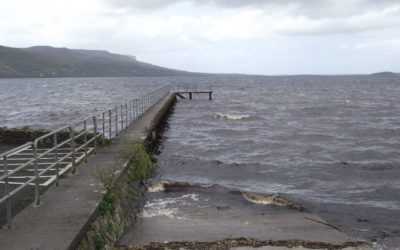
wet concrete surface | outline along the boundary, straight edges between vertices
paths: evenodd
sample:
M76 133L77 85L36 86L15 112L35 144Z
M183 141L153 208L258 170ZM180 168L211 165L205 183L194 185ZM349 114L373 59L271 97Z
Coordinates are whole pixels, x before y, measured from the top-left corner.
M308 212L276 204L266 197L252 200L246 199L245 195L241 192L214 185L210 187L192 186L182 186L178 188L166 189L162 191L148 193L147 202L136 224L126 232L119 243L122 246L149 244L153 242L169 242L190 241L207 242L239 237L252 238L260 240L290 240L294 239L308 241L315 241L339 244L356 241L324 222L321 218Z

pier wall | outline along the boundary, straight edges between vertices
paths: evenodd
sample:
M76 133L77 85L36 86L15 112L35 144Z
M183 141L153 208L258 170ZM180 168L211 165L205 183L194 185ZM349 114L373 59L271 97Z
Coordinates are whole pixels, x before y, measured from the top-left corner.
M146 191L145 180L150 177L155 168L155 164L151 159L150 150L156 142L158 132L163 123L167 118L176 100L176 95L174 92L167 101L161 107L154 117L149 126L145 128L146 137L144 141L132 141L128 146L130 158L129 162L125 165L118 176L114 180L111 186L107 188L107 192L100 203L96 212L92 217L91 222L77 235L77 239L71 244L70 249L90 250L103 249L111 249L120 238L126 230L135 220L137 215L144 204L144 196ZM104 174L109 176L109 171L105 171Z

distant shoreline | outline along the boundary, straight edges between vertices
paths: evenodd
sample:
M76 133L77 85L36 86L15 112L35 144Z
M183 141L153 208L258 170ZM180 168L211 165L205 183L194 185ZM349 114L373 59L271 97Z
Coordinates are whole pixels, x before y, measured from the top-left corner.
M152 76L148 75L132 76L111 76L113 75L101 76L98 75L94 76L0 76L0 79L48 79L67 78L71 79L72 78L147 78L178 77L207 77L211 76L216 77L246 77L250 76L255 77L336 77L340 76L353 77L393 77L395 78L400 77L400 73L396 73L388 72L388 74L384 74L384 72L380 73L364 74L305 74L282 75L269 75L249 74L211 73L196 73L185 75L160 75Z
M111 53L107 51L78 49L58 48L47 46L37 46L26 48L16 48L0 46L0 79L9 78L13 79L18 78L77 78L112 77L185 77L208 76L243 76L276 77L309 76L370 76L393 77L400 77L400 73L396 73L385 71L369 74L314 74L310 73L294 74L282 74L272 75L256 74L234 73L211 73L193 72L168 68L155 65L139 61L134 56Z

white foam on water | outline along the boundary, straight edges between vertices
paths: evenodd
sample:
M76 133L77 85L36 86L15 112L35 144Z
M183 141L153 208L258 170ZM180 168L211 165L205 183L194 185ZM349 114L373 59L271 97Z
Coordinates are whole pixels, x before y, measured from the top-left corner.
M146 203L140 216L147 218L159 216L165 216L171 218L182 218L181 216L177 216L180 214L178 208L183 205L187 205L190 204L190 201L195 201L195 202L199 200L199 196L196 194L189 194L174 198L167 198L151 200Z
M159 216L165 216L170 218L174 218L175 217L176 209L160 208L158 209L146 209L142 211L141 217L148 218Z
M171 182L163 180L156 180L158 181L153 181L148 187L148 192L152 193L165 191L165 187L164 185Z
M155 183L152 185L148 187L148 192L152 193L157 192L161 192L165 190L164 183L162 183L158 182L160 183Z
M229 120L239 120L246 119L252 117L249 115L245 115L233 114L229 114L217 113L216 112L215 117L220 118L221 118Z

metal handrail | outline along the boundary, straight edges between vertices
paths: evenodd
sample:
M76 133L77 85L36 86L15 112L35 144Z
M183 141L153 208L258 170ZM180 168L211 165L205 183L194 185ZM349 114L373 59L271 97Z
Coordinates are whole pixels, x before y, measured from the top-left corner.
M27 148L32 145L32 142L28 142L28 143L22 145L9 150L0 154L0 158L2 158L4 156L10 156L15 154L26 148Z
M59 167L60 163L68 163L68 169L72 167L72 173L76 173L77 157L77 152L84 151L84 159L87 159L89 152L89 148L92 144L92 151L96 152L98 139L111 139L117 136L123 130L136 121L145 112L162 98L166 96L171 90L171 85L167 85L128 101L120 105L115 106L97 114L85 118L68 126L61 127L37 138L32 142L27 143L0 154L0 159L3 163L3 173L0 177L0 181L4 181L5 186L3 195L0 199L0 205L6 202L7 227L12 228L12 209L11 198L24 188L34 182L35 188L34 197L36 206L40 204L40 178L48 171L56 168L56 173L49 180L49 184L55 181L57 186L60 172ZM9 178L21 171L30 166L34 166L34 175L25 178L29 179L14 189L10 190ZM16 167L11 170L8 169L8 164L9 158L25 150L32 150L32 158ZM38 165L41 160L53 160L45 163L49 166L39 170ZM59 157L59 149L68 150ZM59 142L59 135L63 135L64 139ZM47 143L49 148L40 148ZM76 130L82 128L82 130Z

